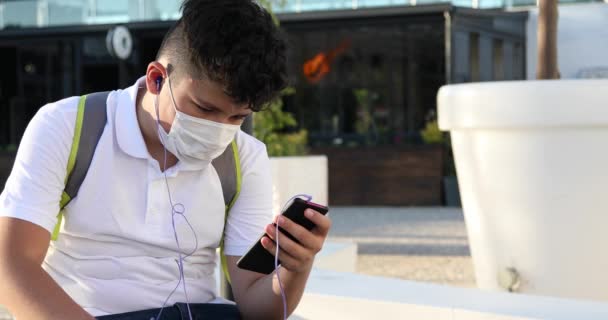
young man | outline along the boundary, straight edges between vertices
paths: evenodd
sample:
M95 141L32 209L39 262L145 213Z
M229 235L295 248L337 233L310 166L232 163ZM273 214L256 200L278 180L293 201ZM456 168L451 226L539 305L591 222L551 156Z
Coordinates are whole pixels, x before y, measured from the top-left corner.
M78 97L68 98L42 107L26 130L10 177L0 198L0 301L19 319L152 319L165 307L160 319L199 317L223 319L279 319L283 317L282 295L276 274L265 275L239 269L235 263L265 230L275 240L275 230L272 226L271 179L265 145L238 129L246 116L259 109L286 86L285 45L269 14L251 0L186 0L183 6L183 16L165 38L156 60L148 65L146 75L130 88L111 92L106 101L107 122L78 195L64 210L65 220L56 241L50 241L60 207L76 120ZM288 314L293 311L301 298L315 255L321 249L330 227L330 219L311 210L306 214L315 225L311 232L284 218L277 222L300 242L279 235L282 284L287 298ZM210 162L225 150L233 139L237 143L242 177L242 188L224 226L225 205L218 173ZM223 237L236 306L231 305L217 296L214 270L217 264L215 251ZM274 255L275 242L264 237L262 245ZM119 314L138 311L123 317Z

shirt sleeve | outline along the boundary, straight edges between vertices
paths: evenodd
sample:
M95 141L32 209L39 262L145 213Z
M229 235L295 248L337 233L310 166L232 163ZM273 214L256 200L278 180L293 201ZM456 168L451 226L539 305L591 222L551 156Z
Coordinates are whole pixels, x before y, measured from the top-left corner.
M49 104L41 108L29 123L22 138L11 173L6 183L5 188L0 196L0 216L17 218L39 225L51 233L56 225L67 169L67 163L72 142L77 100L79 98L69 98L53 104Z
M237 138L241 163L242 179L242 185L240 194L229 213L226 227L224 249L225 255L236 256L243 256L264 232L264 227L272 221L272 176L269 158L264 144L251 137L244 137L245 133L240 133L241 139Z

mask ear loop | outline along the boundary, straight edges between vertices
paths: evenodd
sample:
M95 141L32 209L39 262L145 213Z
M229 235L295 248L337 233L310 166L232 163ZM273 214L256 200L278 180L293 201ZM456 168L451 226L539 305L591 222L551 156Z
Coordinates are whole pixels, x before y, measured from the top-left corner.
M280 275L280 270L278 260L279 252L280 248L279 237L279 224L277 219L277 223L275 225L276 242L275 257L274 263L275 265L275 270L277 277L281 293L283 306L283 319L286 320L287 318L287 302L286 296ZM289 199L285 204L281 210L281 214L283 214L287 207L291 204L294 199L299 198L303 198L307 201L312 201L312 196L305 194L298 194Z
M178 111L177 108L177 104L174 97L172 89L172 85L171 82L170 77L167 77L169 90L171 99L172 100L172 104L177 116Z

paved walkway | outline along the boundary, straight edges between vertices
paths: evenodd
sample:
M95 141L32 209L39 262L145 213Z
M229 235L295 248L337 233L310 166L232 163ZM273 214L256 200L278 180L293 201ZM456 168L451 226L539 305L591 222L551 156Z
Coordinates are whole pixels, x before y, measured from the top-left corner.
M358 244L358 259L357 272L370 275L374 275L468 287L475 287L474 278L462 212L458 209L436 207L430 208L394 208L332 207L330 213L333 223L329 239L341 241L352 241ZM0 320L12 319L0 309Z

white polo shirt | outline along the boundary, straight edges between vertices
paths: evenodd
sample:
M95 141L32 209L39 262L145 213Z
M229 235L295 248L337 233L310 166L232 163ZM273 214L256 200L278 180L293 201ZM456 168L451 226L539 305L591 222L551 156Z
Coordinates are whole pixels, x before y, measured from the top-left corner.
M94 316L160 307L178 283L180 277L177 264L178 250L172 228L171 209L166 184L158 163L149 155L137 121L135 105L138 87L143 85L142 78L131 88L111 92L107 101L108 122L98 145L89 170L78 194L65 209L64 223L57 240L52 242L42 267L74 300ZM34 223L51 232L56 224L76 118L78 97L73 97L43 106L31 121L22 139L12 172L0 197L0 216L14 217ZM193 254L184 260L184 269L189 301L201 303L218 301L214 273L217 264L216 253L224 227L224 199L218 175L211 164L200 170L182 167L179 163L166 171L173 201L184 206L186 216L196 233L196 238L183 218L176 216L175 222L182 252ZM225 251L227 255L241 256L258 238L272 218L272 190L270 164L264 143L240 131L236 137L240 156L243 180L241 192L229 215L225 238ZM185 302L186 298L180 284L168 303Z

